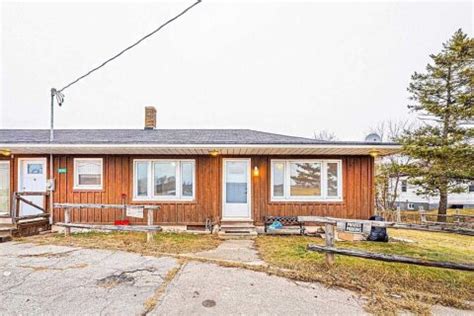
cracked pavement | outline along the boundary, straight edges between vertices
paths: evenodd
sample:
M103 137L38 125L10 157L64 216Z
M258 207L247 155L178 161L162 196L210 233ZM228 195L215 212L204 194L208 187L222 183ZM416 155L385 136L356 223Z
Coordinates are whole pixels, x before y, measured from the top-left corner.
M146 302L155 297L158 304L149 313L156 315L244 314L249 315L263 314L280 315L291 313L296 314L364 314L361 301L350 292L336 289L328 289L317 283L296 282L259 272L236 268L228 268L208 263L190 261L181 266L176 259L167 257L152 257L118 251L74 248L70 247L9 242L0 244L0 315L29 315L33 314L52 315L62 314L73 315L117 315L144 314L148 311ZM166 280L168 273L180 267L172 279Z

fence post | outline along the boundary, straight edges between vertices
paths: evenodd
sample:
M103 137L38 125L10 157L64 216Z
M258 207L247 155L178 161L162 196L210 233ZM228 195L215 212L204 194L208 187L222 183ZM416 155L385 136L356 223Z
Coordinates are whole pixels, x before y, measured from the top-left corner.
M153 209L147 209L147 224L149 227L153 226ZM153 240L154 232L153 232L149 230L147 232L147 243L151 242Z
M325 243L327 247L334 247L334 225L332 224L326 223L325 226ZM329 252L325 254L326 262L328 265L332 265L334 263L335 257L334 253L329 253Z
M65 208L64 219L65 224L69 224L70 222L70 208ZM67 226L65 226L65 236L70 236L71 230L71 228Z
M458 224L460 224L461 220L460 211L460 209L456 209L455 222Z
M397 205L396 216L396 220L399 224L401 221L401 209L400 204L398 207Z
M424 210L419 210L421 223L426 223L426 214Z

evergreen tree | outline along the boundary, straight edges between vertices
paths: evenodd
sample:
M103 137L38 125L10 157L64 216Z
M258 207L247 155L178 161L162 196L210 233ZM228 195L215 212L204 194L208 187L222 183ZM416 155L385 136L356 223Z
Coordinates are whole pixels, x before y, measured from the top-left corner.
M419 115L424 124L413 131L408 132L399 139L405 154L415 159L407 170L408 174L413 178L410 182L420 187L419 194L432 195L440 195L438 214L446 214L448 194L465 190L463 183L474 179L474 151L473 147L474 127L474 39L459 30L444 44L441 53L430 55L432 62L426 66L426 73L413 73L408 89L411 95L410 100L414 102L408 107ZM445 217L439 216L437 221L444 221Z
M291 178L298 185L302 187L313 187L319 184L321 175L321 169L319 164L309 163L299 163L295 165L297 166L297 171L296 175L292 175Z

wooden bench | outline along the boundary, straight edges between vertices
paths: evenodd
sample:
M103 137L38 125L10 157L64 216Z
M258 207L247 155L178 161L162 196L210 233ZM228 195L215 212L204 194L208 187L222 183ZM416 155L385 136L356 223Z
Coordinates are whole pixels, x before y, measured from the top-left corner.
M304 235L305 231L304 223L298 220L297 216L264 216L264 230L266 234L293 234L297 233L303 235ZM270 225L277 221L283 225L283 228L279 229L269 229Z

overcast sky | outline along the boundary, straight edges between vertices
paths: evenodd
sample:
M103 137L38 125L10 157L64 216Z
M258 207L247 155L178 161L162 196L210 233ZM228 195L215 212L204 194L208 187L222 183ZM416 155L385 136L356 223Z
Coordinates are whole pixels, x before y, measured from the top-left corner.
M212 2L204 1L180 19L96 73L64 91L66 98L62 108L56 108L56 128L143 128L144 106L155 105L158 112L158 128L248 128L285 134L311 137L317 130L331 130L341 139L361 140L372 125L382 120L408 117L406 88L413 71L423 71L431 53L438 52L442 44L460 27L472 37L473 25L473 7L471 2L281 2ZM0 128L49 128L50 87L60 88L155 28L191 2L133 3L33 3L3 2L1 8L1 91Z

